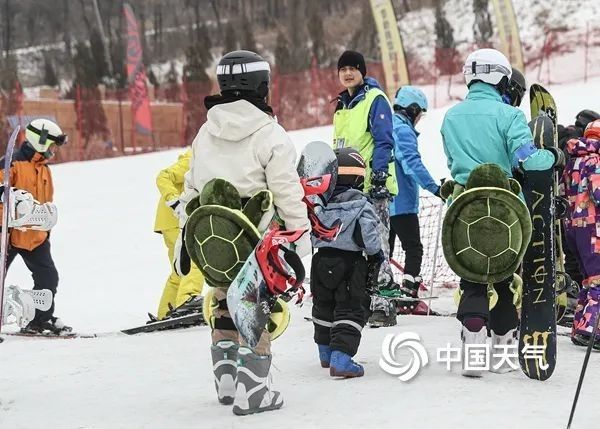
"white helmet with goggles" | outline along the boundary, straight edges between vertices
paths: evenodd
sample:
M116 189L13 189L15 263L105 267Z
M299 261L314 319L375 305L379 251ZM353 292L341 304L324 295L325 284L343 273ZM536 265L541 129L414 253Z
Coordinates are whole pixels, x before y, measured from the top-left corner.
M470 87L471 84L479 81L487 83L497 87L508 84L512 74L512 68L506 56L499 51L494 49L480 49L471 53L467 58L463 67L463 72L467 86Z
M26 140L37 152L46 153L52 144L59 146L67 143L67 137L56 123L47 119L39 118L41 119L35 119L28 124L25 131Z

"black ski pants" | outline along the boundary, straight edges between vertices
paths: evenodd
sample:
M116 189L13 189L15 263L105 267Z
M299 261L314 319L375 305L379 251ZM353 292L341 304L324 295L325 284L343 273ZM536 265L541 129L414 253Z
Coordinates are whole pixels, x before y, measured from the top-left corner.
M9 268L16 256L20 255L28 269L31 271L34 283L33 290L49 289L53 295L53 301L50 309L46 311L36 310L36 314L31 324L38 325L47 321L53 316L54 310L54 297L56 293L59 279L58 273L51 255L51 247L48 239L31 251L13 247L9 247L7 258L7 265Z
M405 252L405 262L404 273L415 277L420 275L423 255L423 246L421 242L419 220L417 214L403 214L390 217L390 235L389 239L390 247L390 258L392 255L395 243L395 236L397 235Z
M512 281L511 277L493 285L498 295L498 302L490 312L487 294L487 285L476 283L461 279L460 286L462 293L457 313L457 319L462 321L467 318L477 317L485 319L487 325L492 331L498 335L503 335L518 326L519 320L517 309L513 303L514 294L509 287Z
M311 290L313 297L312 319L314 324L314 339L317 344L330 346L332 350L339 350L353 357L357 352L361 337L361 332L367 320L370 300L366 290L367 286L367 262L361 252L356 252L327 248L323 248L313 255L311 270Z

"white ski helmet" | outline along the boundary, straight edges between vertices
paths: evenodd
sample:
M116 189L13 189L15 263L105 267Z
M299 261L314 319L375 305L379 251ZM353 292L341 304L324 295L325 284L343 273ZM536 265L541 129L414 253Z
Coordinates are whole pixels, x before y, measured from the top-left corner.
M512 69L510 63L504 54L497 50L493 49L480 49L471 53L466 60L463 69L466 83L468 87L474 82L479 81L487 83L495 86L499 85L504 77L506 77L505 81L507 85L512 75Z
M38 152L42 153L46 153L51 145L55 144L59 146L65 144L67 141L67 137L56 123L48 119L38 118L40 119L35 119L28 124L26 128L25 134L27 142Z

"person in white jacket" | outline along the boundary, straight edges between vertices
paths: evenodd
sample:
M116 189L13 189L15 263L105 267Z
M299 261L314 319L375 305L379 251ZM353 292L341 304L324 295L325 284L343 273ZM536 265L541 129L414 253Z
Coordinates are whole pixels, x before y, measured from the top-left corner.
M272 192L275 209L288 230L302 229L310 231L306 205L302 201L304 195L296 169L296 150L285 130L278 124L271 108L267 103L269 88L270 68L268 63L256 53L241 50L228 53L220 61L216 71L221 94L207 97L203 100L208 111L207 120L201 127L192 144L192 157L190 161L190 168L185 177L184 191L180 198L180 224L185 224L185 205L201 193L207 183L216 178L221 178L231 183L238 191L242 200L250 198L260 190L268 189ZM216 287L215 296L220 306L214 311L215 321L212 333L212 354L216 388L220 403L234 405L233 412L240 415L278 409L283 405L281 394L271 389L269 371L271 363L270 342L266 330L257 346L252 350L239 341L237 332L227 308L226 289ZM297 243L296 251L301 258L311 252L310 236L307 232Z

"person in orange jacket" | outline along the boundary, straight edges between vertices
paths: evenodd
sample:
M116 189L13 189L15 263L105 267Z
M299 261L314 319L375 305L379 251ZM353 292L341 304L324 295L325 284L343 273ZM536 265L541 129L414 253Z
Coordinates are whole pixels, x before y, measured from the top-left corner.
M179 196L183 190L184 176L189 169L189 164L191 156L191 149L179 156L177 162L160 171L155 182L161 195L157 208L154 231L162 235L168 250L171 272L167 280L159 305L157 316L159 320L165 319L171 308L176 309L200 294L204 283L204 277L196 266L192 262L190 272L181 278L174 270L173 265L174 246L180 230L176 210L184 208L179 203Z
M35 119L28 124L25 130L26 140L13 155L10 167L10 180L11 186L30 193L41 205L52 202L54 189L51 172L47 164L49 159L53 156L53 149L66 143L67 137L56 123L47 119ZM34 290L49 289L53 294L52 304L47 311L37 310L34 319L25 327L21 331L28 334L46 334L59 335L71 332L72 328L66 325L58 318L54 316L54 300L57 290L59 278L51 253L51 248L49 238L50 230L36 229L15 228L10 231L10 240L7 258L7 266L9 267L17 255L21 256L27 268L31 271L34 283ZM6 172L2 170L0 181Z

